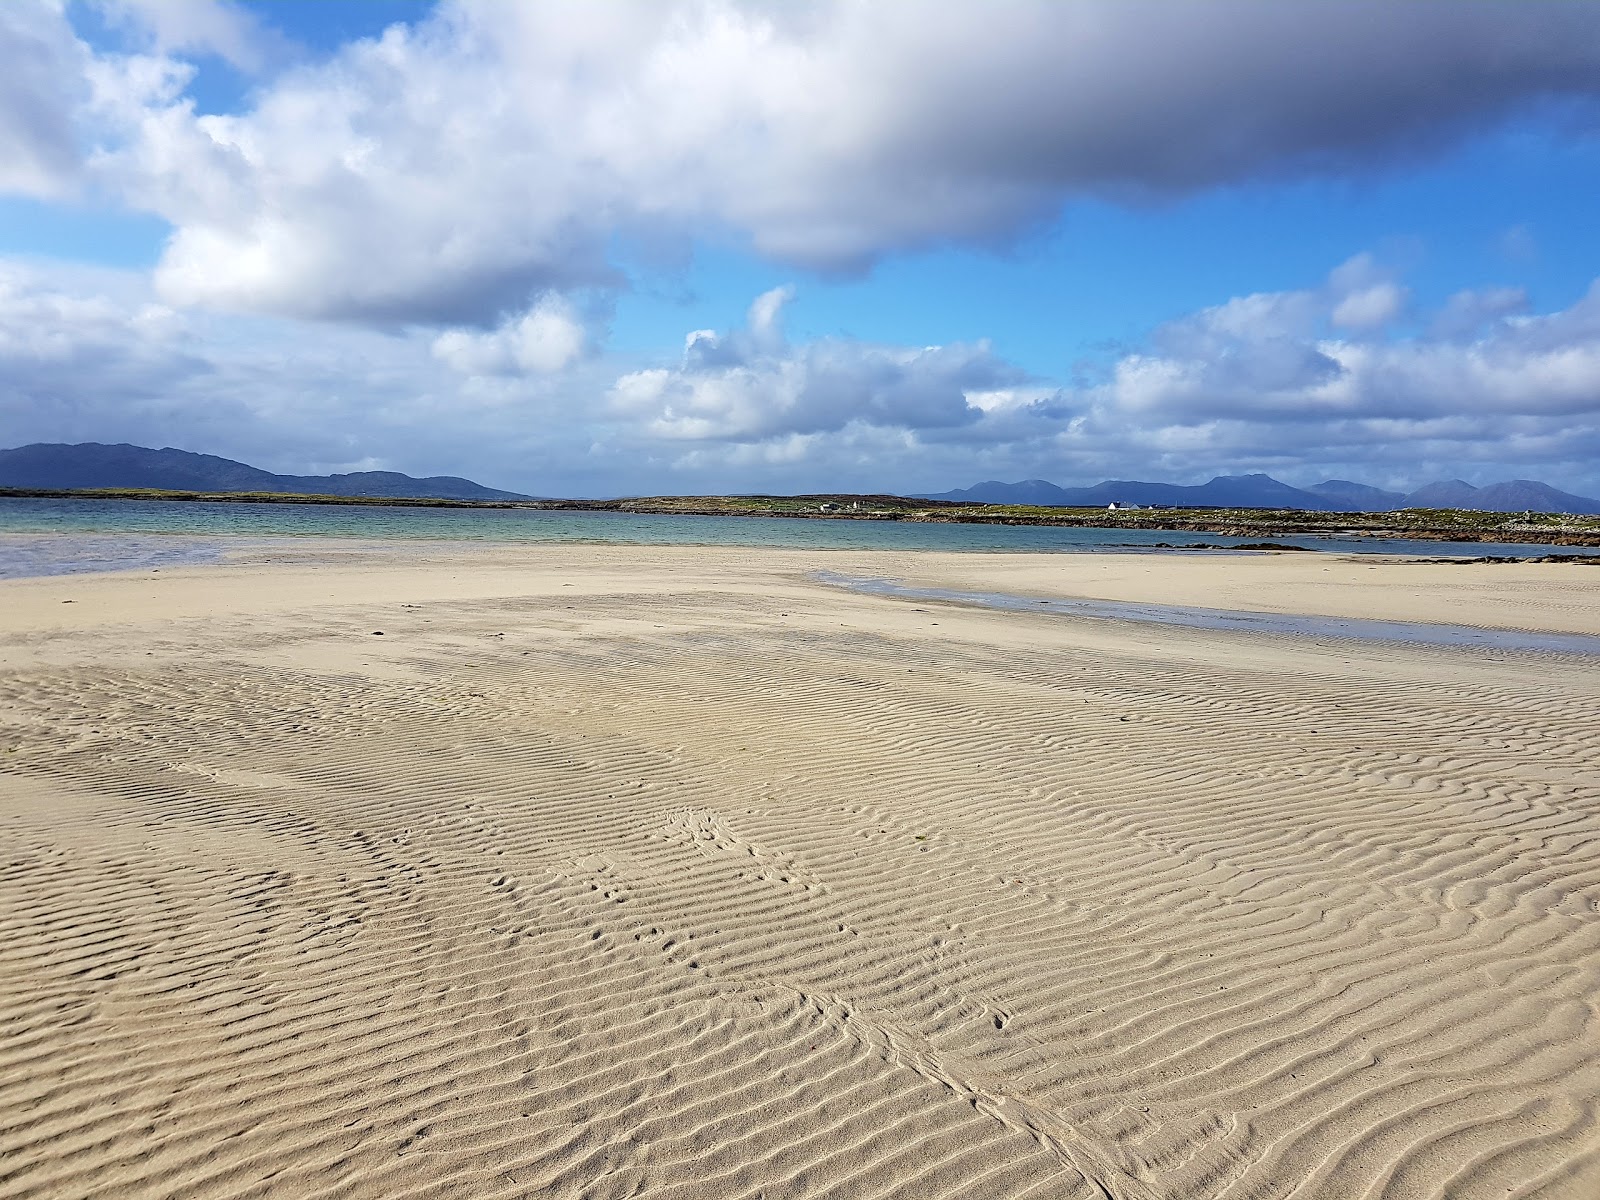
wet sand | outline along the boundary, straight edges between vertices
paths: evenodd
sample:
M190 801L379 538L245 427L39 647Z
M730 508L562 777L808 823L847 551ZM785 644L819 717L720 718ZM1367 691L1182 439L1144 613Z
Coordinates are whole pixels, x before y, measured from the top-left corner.
M978 556L637 547L454 548L284 544L225 566L0 582L0 1196L1260 1197L1588 1197L1600 1193L1600 692L1593 659L1078 620L855 594L814 580L820 569L955 589L1600 634L1600 569L1560 564L1423 565L1315 556Z

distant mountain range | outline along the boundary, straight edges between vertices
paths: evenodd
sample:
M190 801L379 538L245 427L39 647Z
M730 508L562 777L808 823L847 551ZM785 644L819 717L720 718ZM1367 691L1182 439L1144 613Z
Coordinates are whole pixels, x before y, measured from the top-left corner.
M100 488L144 488L209 492L237 492L306 493L350 497L491 500L528 499L516 493L488 488L467 479L455 477L416 478L396 472L371 471L321 476L301 476L273 474L234 460L170 448L154 449L126 444L36 444L0 451L0 487L60 490Z
M1272 508L1323 511L1384 511L1411 508L1455 508L1502 512L1532 511L1571 514L1600 514L1600 500L1569 494L1538 481L1514 480L1478 488L1460 480L1434 482L1406 494L1344 480L1329 480L1305 489L1293 487L1262 473L1237 476L1218 476L1201 485L1189 486L1133 481L1106 481L1090 487L1064 488L1040 479L1008 484L990 480L969 488L928 495L925 499L1072 507L1103 507L1112 504L1142 506Z

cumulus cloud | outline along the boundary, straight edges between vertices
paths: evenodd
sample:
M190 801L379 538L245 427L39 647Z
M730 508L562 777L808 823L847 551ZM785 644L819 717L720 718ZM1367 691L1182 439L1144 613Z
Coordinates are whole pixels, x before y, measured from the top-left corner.
M560 296L547 296L527 312L507 320L490 332L476 333L469 329L450 329L439 335L432 344L433 354L466 375L503 375L521 373L549 373L562 370L576 360L584 350L585 330L572 304Z
M1519 315L1526 298L1519 292L1501 289L1455 295L1435 318L1431 334L1399 337L1388 326L1401 315L1404 290L1394 283L1365 284L1362 259L1335 270L1324 288L1254 296L1202 311L1157 332L1152 342L1165 352L1129 355L1118 362L1103 397L1110 406L1125 412L1159 413L1182 424L1251 416L1294 422L1329 418L1422 419L1476 412L1535 416L1600 410L1600 290L1593 290L1565 311L1538 317ZM1240 310L1255 314L1252 320L1240 321Z
M746 241L759 252L806 267L855 267L900 250L960 240L987 243L1015 236L1075 196L1162 197L1264 175L1339 170L1430 147L1553 97L1589 104L1600 89L1600 10L1589 4L1396 4L1374 0L1222 0L1201 6L1180 0L1008 0L995 4L767 4L706 0L620 5L449 0L432 16L266 82L246 113L199 116L179 97L145 103L102 138L98 178L175 226L157 278L169 300L261 312L373 322L490 323L544 291L616 283L615 235L690 239L710 231ZM106 0L137 14L168 52L201 49L243 59L249 44L235 6L191 0ZM63 168L46 160L62 115L56 72L42 69L8 85L8 125L40 165L16 173L12 186L39 186ZM1348 310L1351 321L1379 321L1386 298L1376 293Z
M1399 302L1369 302L1374 287L1402 289L1393 281L1374 285L1371 259L1358 259L1333 272L1321 287L1241 298L1194 314L1152 334L1150 348L1117 359L1104 382L1079 392L1085 414L1062 452L1070 462L1143 458L1166 473L1207 472L1231 464L1307 477L1326 470L1402 483L1430 474L1460 474L1474 463L1494 463L1493 471L1556 472L1558 479L1600 491L1592 455L1600 444L1600 281L1572 306L1554 313L1528 316L1526 296L1511 288L1459 293L1411 332ZM1346 321L1352 303L1371 320Z
M37 440L118 440L186 446L296 472L380 466L423 474L458 473L542 495L749 490L936 490L993 477L1092 482L1104 477L1194 479L1225 470L1268 470L1304 484L1329 475L1410 485L1432 476L1542 476L1583 494L1600 492L1600 284L1562 310L1530 314L1524 296L1492 289L1453 297L1436 313L1405 311L1384 327L1337 326L1332 315L1380 270L1358 262L1305 289L1232 298L1153 331L1145 346L1107 361L1098 379L1064 386L1030 378L981 341L924 348L784 333L788 288L759 296L739 329L691 332L673 360L624 366L539 331L572 330L560 308L539 304L487 331L383 330L171 309L139 275L50 269L0 261L0 424L10 445Z
M783 334L780 317L793 289L779 288L759 296L751 306L745 328L728 332L698 331L688 336L681 362L674 368L654 368L623 375L608 393L613 412L642 423L655 438L755 443L840 430L852 424L926 430L973 425L985 411L968 399L971 392L992 396L997 389L1026 380L1024 372L996 357L987 343L911 348L832 338L792 346Z
M861 487L926 489L973 478L1041 476L1076 483L1108 477L1202 478L1222 470L1270 470L1308 483L1329 473L1412 485L1430 474L1456 475L1482 463L1490 473L1550 474L1570 487L1600 490L1593 454L1600 449L1600 282L1573 306L1550 314L1527 315L1525 295L1499 288L1460 294L1415 322L1405 286L1368 256L1359 256L1312 288L1236 297L1153 330L1146 346L1105 363L1101 381L1060 388L1024 377L981 344L920 350L842 342L768 342L787 291L758 299L745 330L691 333L681 363L626 373L609 391L611 414L657 455L683 444L673 463L686 476L762 469L816 488L816 473L846 474Z

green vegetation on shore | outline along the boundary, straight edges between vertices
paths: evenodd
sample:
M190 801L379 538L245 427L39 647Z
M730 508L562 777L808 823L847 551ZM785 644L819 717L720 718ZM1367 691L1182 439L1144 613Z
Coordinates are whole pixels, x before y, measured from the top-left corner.
M1505 513L1450 509L1415 509L1366 513L1317 512L1301 510L1152 508L1115 510L965 503L883 495L727 496L668 496L602 500L475 501L428 498L359 497L259 492L213 493L148 489L97 489L72 491L0 488L0 498L16 497L167 501L596 511L655 514L1003 524L1198 532L1255 538L1312 534L1586 546L1600 546L1600 517L1542 513Z

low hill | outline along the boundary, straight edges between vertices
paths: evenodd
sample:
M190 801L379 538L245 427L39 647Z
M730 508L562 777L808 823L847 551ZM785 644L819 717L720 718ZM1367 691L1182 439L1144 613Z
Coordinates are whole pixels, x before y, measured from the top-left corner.
M277 475L234 460L171 448L154 449L127 444L62 444L38 443L0 451L0 487L45 489L140 488L209 492L305 493L357 497L499 500L527 499L520 494L493 489L456 476L416 478L397 472L373 471L317 476Z

